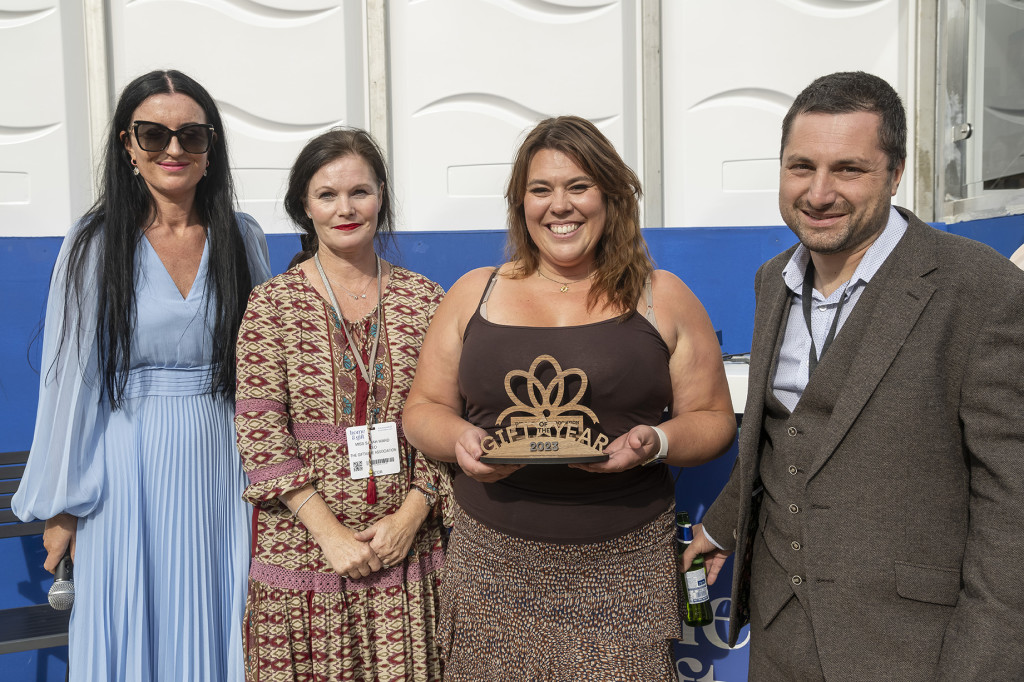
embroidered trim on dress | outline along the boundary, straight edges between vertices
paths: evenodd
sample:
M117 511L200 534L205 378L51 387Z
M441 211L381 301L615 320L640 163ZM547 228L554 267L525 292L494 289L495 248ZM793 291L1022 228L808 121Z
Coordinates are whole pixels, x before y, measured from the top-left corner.
M303 469L305 465L301 459L296 458L292 458L282 462L276 463L268 466L259 468L247 473L250 484L257 484L269 480L294 473Z
M439 547L420 559L377 572L368 577L356 580L348 578L342 578L335 573L291 570L265 563L255 558L251 560L250 578L273 588L318 592L339 592L342 588L348 591L362 591L372 588L383 589L399 586L406 582L417 582L441 568L444 557L443 551Z
M265 399L253 399L244 399L236 401L235 414L238 415L247 412L265 412L284 413L286 412L284 404L278 401Z
M346 426L337 425L326 423L293 423L289 426L295 438L301 441L311 441L345 445L347 441L346 436ZM398 419L396 423L398 435L401 439L405 437L402 420Z
M325 423L293 423L289 426L295 438L301 441L310 441L323 442L337 444L346 444L346 427Z

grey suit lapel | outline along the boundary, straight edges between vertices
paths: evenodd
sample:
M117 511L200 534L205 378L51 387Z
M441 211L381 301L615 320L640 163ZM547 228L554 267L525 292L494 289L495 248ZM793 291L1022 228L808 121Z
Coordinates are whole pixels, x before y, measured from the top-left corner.
M853 348L837 345L828 352L852 353L853 357L848 374L843 381L837 381L835 388L839 393L829 423L812 449L813 455L808 474L812 478L829 459L858 416L891 365L936 289L923 276L935 269L936 260L929 227L912 215L905 215L909 222L906 234L869 284L858 304L867 303L866 296L874 299L867 325L860 342ZM813 378L824 379L821 365ZM856 307L848 323L857 312Z
M741 452L754 452L754 458L745 460L752 463L752 468L748 475L748 480L753 481L757 476L759 465L756 455L758 450L764 407L764 398L770 378L770 371L773 365L777 339L789 304L789 292L782 279L782 271L795 247L765 265L758 286L758 304L756 308L754 331L748 380L748 391L743 420L751 428L741 429L740 444Z

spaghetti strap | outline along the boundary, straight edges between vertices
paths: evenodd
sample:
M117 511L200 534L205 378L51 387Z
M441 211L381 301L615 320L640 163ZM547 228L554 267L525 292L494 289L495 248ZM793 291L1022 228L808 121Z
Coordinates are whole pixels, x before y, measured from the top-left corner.
M653 292L652 279L649 274L645 281L643 289L646 300L646 310L645 317L657 331L658 328L656 318L653 311Z
M495 268L490 277L483 293L478 308L481 316L485 321L487 318L487 302L496 282L499 269Z

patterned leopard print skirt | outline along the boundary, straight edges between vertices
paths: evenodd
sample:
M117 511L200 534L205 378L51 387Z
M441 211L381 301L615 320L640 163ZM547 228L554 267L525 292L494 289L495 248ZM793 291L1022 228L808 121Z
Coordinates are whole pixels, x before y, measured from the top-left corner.
M485 527L458 509L442 577L440 622L438 631L446 681L484 682L509 679L538 682L574 682L623 680L653 682L675 680L670 640L681 637L674 548L674 514L668 510L654 521L622 537L603 542L579 545L556 544L520 539Z

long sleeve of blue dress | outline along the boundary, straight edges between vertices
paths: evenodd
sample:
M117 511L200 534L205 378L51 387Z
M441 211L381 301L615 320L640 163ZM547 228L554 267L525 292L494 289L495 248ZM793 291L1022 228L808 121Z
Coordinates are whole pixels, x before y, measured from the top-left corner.
M192 289L184 296L145 236L136 244L135 301L131 360L122 407L113 412L101 394L95 337L98 287L95 254L88 253L81 288L67 281L67 254L74 230L59 254L47 308L37 424L27 468L11 506L22 519L44 519L65 511L78 517L75 564L76 597L69 630L69 666L76 678L96 682L240 682L244 679L241 630L247 583L251 508L241 498L245 480L232 426L234 400L211 387L216 306L210 303L208 239ZM258 225L249 216L236 214L254 284L269 276L266 242Z
M96 242L87 250L85 272L93 275L84 279L84 286L72 287L71 296L66 296L69 286L67 269L70 247L82 225L76 225L63 241L51 278L46 311L37 413L29 460L20 485L12 500L12 509L22 521L45 520L63 512L79 517L91 514L101 497L104 474L99 439L110 407L101 398L96 341L97 284L98 280ZM251 216L238 212L237 217L254 285L264 282L270 275L268 248L263 232Z
M75 226L64 240L52 274L46 309L37 413L31 452L21 483L12 500L12 509L24 521L50 518L62 512L82 517L92 512L100 498L103 479L103 462L97 444L107 412L105 404L101 404L95 336L97 300L96 277L88 277L86 285L68 291L69 282L67 269L70 246L81 226ZM86 273L96 273L96 244L86 252Z

